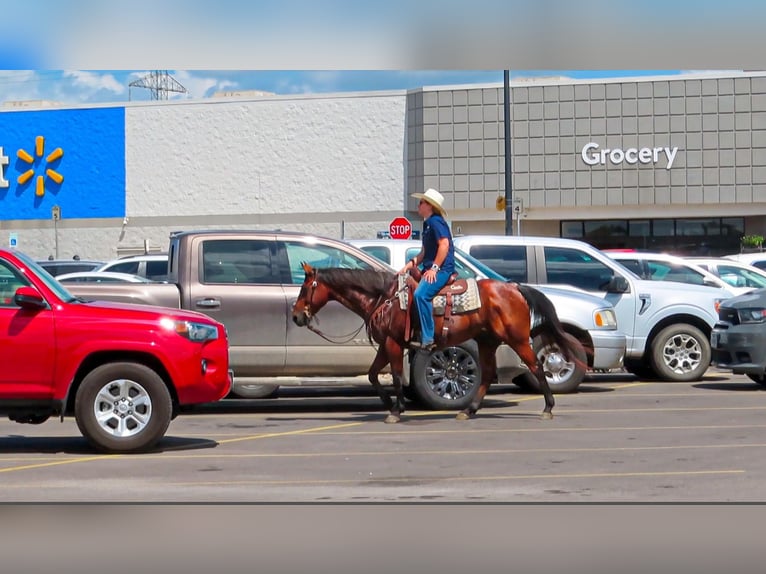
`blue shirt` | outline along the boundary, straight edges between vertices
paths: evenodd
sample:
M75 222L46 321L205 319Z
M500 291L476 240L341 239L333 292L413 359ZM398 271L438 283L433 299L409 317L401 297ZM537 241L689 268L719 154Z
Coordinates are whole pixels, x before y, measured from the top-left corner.
M437 254L438 248L438 241L442 238L447 238L449 242L449 249L445 259L440 265L440 269L451 274L455 271L454 248L451 232L446 221L441 215L434 213L424 221L422 236L422 241L424 250L423 269L428 270L432 265Z

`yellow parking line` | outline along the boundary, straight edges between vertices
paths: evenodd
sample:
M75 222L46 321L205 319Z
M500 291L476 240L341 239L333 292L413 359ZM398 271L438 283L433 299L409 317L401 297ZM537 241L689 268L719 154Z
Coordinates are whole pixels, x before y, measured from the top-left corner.
M100 455L96 456L59 461L32 464L20 466L4 468L0 469L0 473L34 469L39 468L69 464L98 460L102 460L106 458L113 458L120 455Z
M742 469L723 469L719 470L683 471L648 472L598 473L533 474L522 475L480 476L440 477L426 477L418 478L419 481L440 482L460 482L514 480L549 479L609 478L668 477L744 474L746 471ZM359 478L343 479L270 480L216 481L166 483L170 486L182 487L228 485L226 486L243 485L279 485L284 486L293 485L298 486L313 485L362 484L366 482L383 483L412 483L413 477L377 477L373 476L363 480Z
M358 422L356 423L349 423L302 429L291 431L253 435L217 441L220 444L224 444L252 440L304 434L357 426L364 424L364 422Z
M407 450L406 455L411 456L461 456L525 454L588 453L655 451L729 449L761 449L766 448L766 443L751 443L743 444L734 444L708 445L668 445L624 447L617 446L609 447L587 447L573 448L569 447L551 448L478 449L466 450ZM398 450L394 451L377 450L373 451L364 451L284 452L274 453L252 452L236 454L232 453L194 453L190 454L170 455L164 453L143 455L143 459L184 459L191 458L196 460L205 459L272 459L342 457L364 457L401 456L403 451Z

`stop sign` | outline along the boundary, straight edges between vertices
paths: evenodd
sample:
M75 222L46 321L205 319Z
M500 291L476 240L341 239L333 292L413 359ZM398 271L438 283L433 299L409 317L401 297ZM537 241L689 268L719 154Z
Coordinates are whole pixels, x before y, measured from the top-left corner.
M412 226L409 220L405 217L397 217L393 219L389 225L389 234L392 239L410 239L412 231Z

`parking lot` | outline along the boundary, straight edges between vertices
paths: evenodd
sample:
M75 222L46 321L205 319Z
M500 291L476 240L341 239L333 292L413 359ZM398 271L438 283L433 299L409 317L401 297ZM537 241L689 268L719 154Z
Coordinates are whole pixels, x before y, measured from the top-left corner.
M557 395L553 421L540 420L543 398L522 392L512 385L496 387L474 420L456 421L454 412L409 410L400 424L387 425L378 399L366 385L347 387L325 386L282 389L280 398L265 400L226 400L177 417L156 452L138 455L99 455L90 451L72 419L50 421L37 426L0 421L0 468L5 502L369 502L699 502L760 501L763 497L766 394L746 377L710 369L702 381L691 383L649 382L624 374L592 374L574 395Z

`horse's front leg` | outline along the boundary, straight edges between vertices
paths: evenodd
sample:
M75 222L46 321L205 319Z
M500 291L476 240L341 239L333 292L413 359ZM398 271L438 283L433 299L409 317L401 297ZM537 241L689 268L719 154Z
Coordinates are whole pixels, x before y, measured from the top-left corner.
M389 420L393 414L394 404L389 394L380 383L378 376L380 372L389 362L387 354L385 350L385 344L379 345L379 348L373 362L368 372L368 379L373 386L383 403L385 408L390 412L389 417L386 418L386 422L398 422L398 420Z
M391 338L388 338L385 343L385 347L389 363L390 363L394 389L395 401L389 417L387 417L386 422L399 422L401 414L405 413L405 401L402 384L403 366L403 350L401 346Z
M457 420L468 420L474 416L478 410L487 392L489 387L496 376L496 356L497 344L489 344L483 341L477 341L479 344L479 359L481 368L482 378L480 385L470 404L456 416Z

